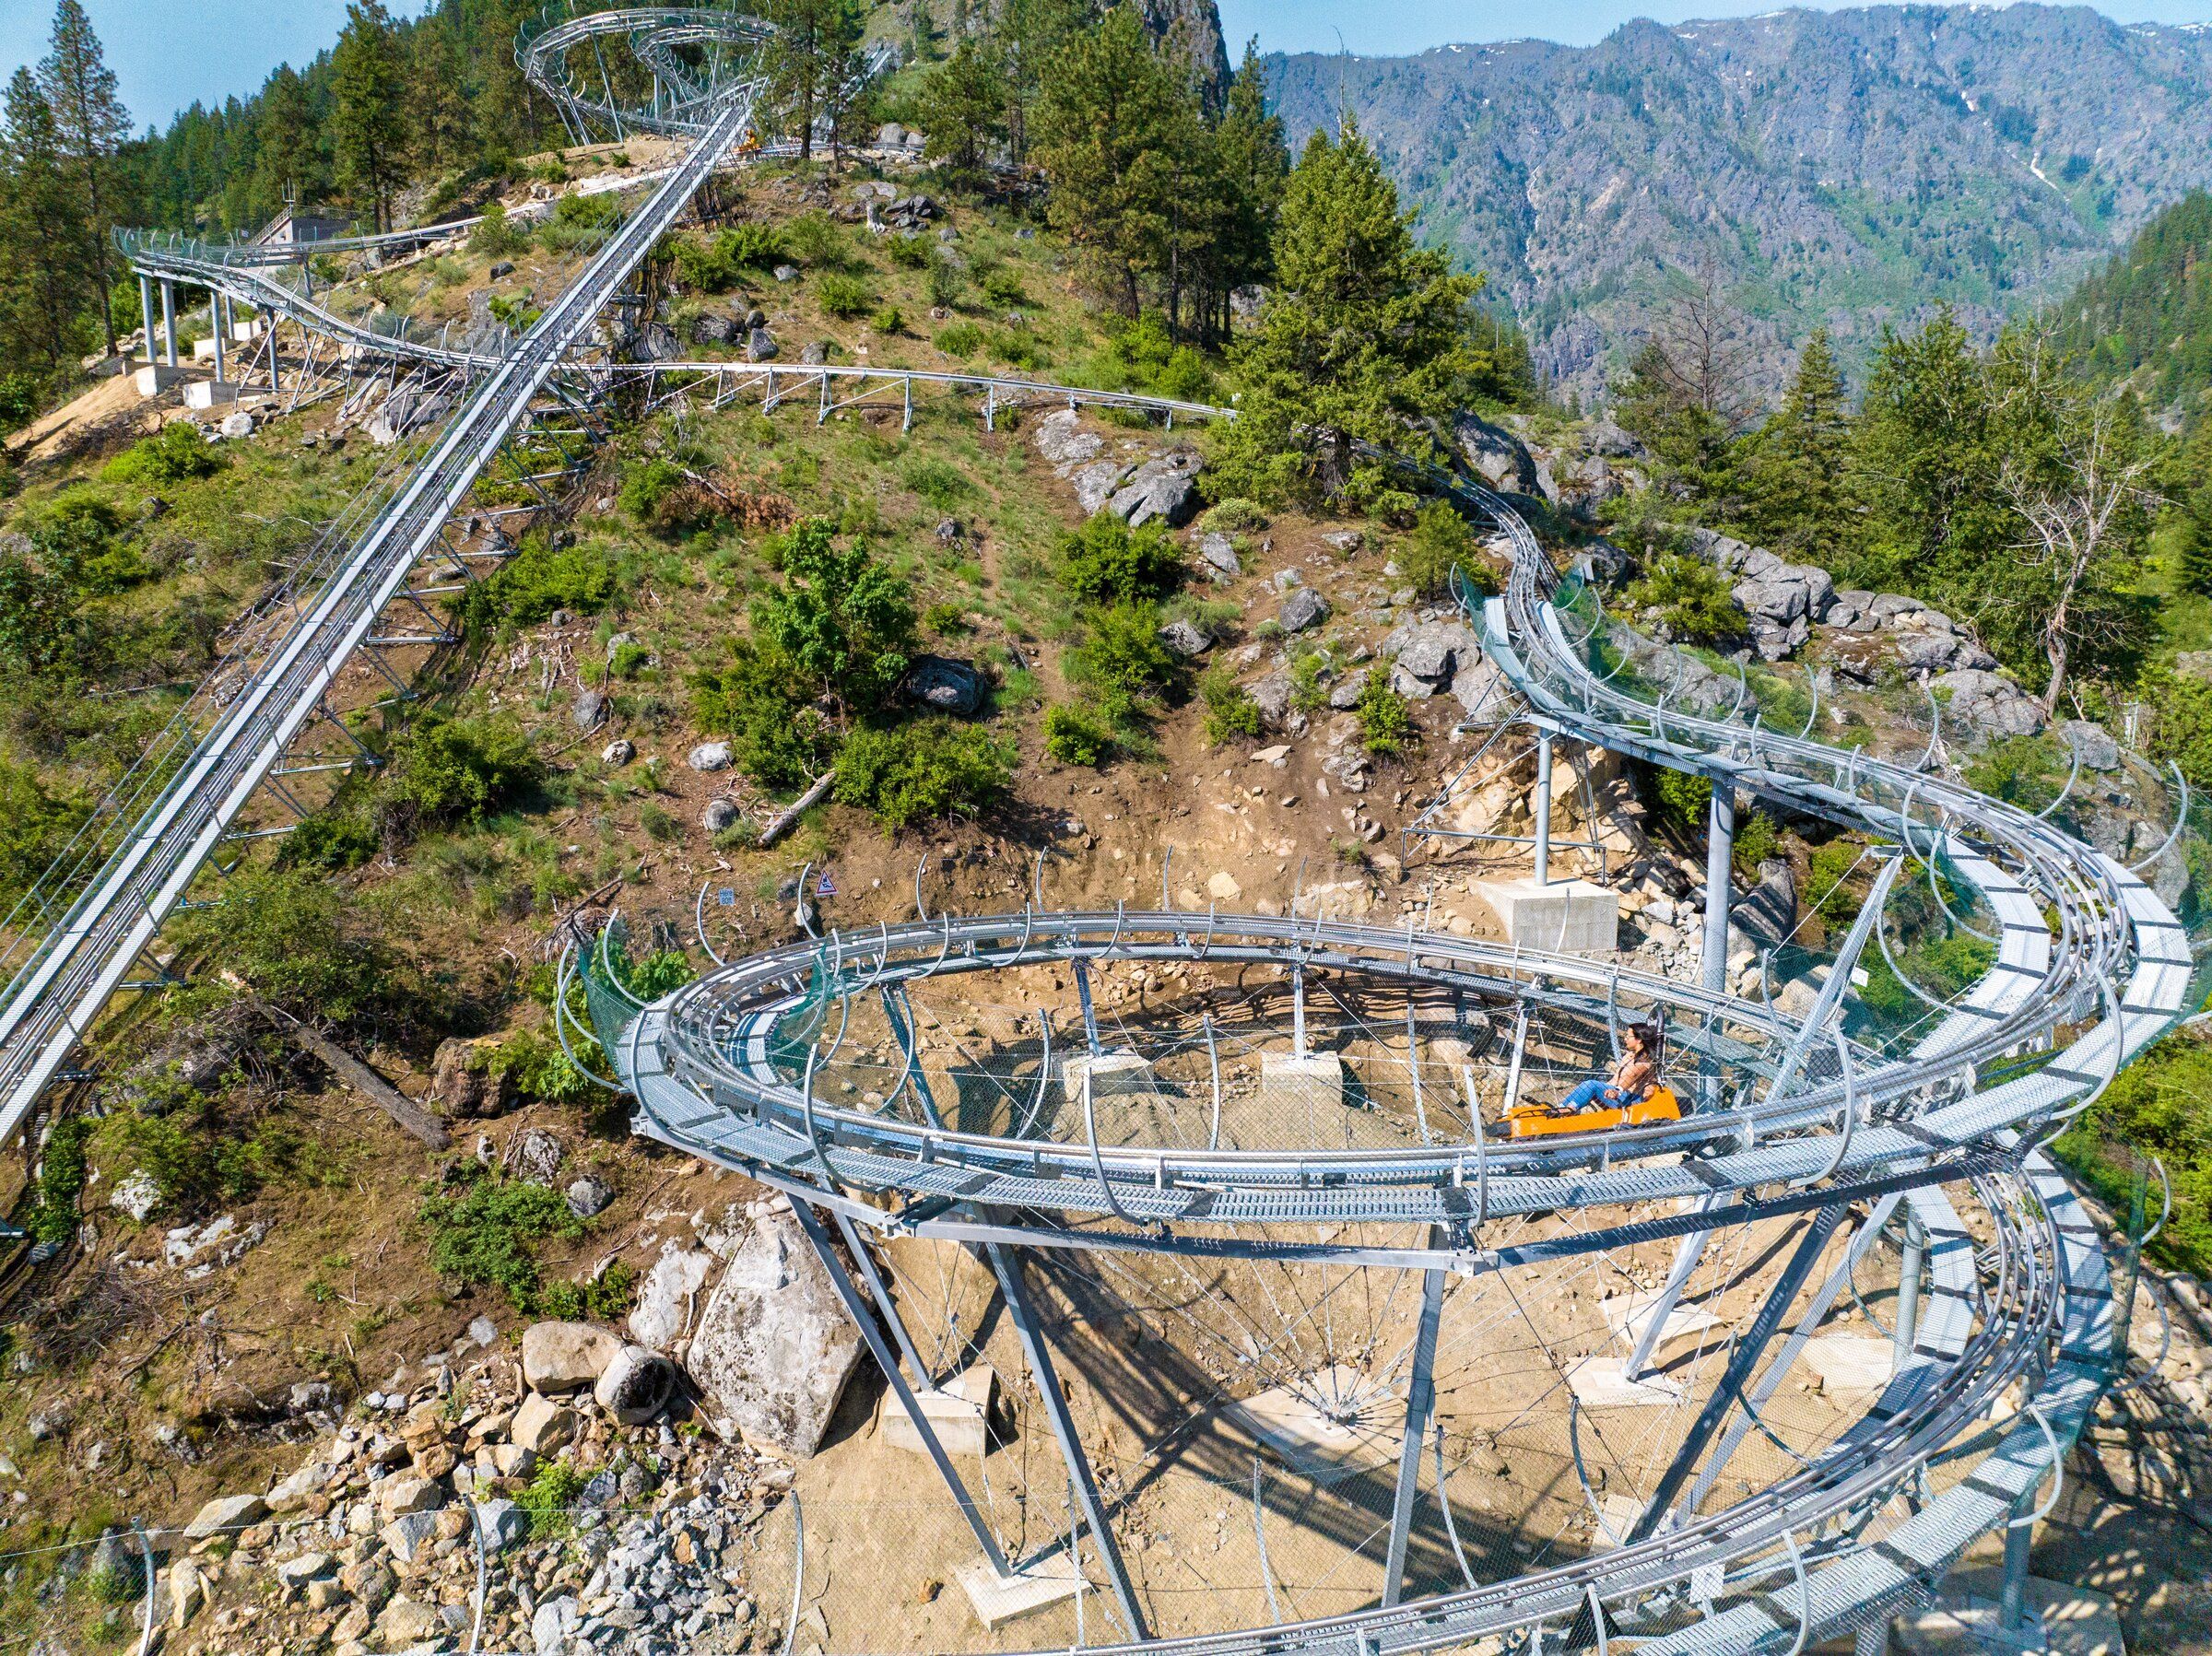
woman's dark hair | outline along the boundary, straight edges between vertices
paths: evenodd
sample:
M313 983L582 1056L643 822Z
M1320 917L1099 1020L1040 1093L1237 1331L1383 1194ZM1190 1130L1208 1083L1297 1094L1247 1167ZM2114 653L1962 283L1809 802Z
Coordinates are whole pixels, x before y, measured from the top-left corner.
M1627 1026L1628 1030L1635 1036L1640 1045L1646 1053L1655 1057L1660 1051L1664 1038L1663 1027L1655 1021Z

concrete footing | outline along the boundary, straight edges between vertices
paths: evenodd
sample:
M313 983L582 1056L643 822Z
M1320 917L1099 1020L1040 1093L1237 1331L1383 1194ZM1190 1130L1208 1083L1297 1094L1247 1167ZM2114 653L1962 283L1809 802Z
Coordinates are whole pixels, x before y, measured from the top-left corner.
M1668 1315L1648 1355L1648 1368L1660 1368L1703 1349L1717 1348L1727 1342L1718 1319L1701 1306L1677 1303ZM1660 1296L1655 1292L1606 1302L1603 1310L1606 1321L1627 1352L1632 1353L1647 1329Z
M1539 884L1532 880L1477 881L1474 889L1496 913L1509 942L1526 947L1570 953L1610 953L1618 948L1618 898L1611 889L1578 880Z
M1335 1053L1311 1053L1301 1058L1287 1052L1264 1051L1261 1055L1260 1103L1267 1108L1303 1109L1318 1105L1341 1106L1344 1093L1343 1060Z
M1894 1629L1896 1646L1910 1656L1981 1656L1984 1652L2047 1652L2051 1656L2125 1656L2124 1635L2113 1599L2093 1590L2030 1575L2026 1581L2026 1603L2030 1618L2024 1627L2004 1628L1997 1618L2002 1569L1986 1568L1958 1570L1943 1582L1936 1603L1923 1611L1898 1618Z
M182 404L189 409L204 410L238 402L241 388L234 382L217 381L194 381L184 385Z
M1150 1062L1135 1052L1108 1052L1093 1055L1080 1052L1057 1060L1063 1089L1069 1103L1079 1103L1087 1075L1094 1101L1112 1097L1152 1095L1159 1089Z
M957 1460L982 1457L989 1450L988 1423L996 1391L995 1372L987 1365L978 1365L955 1377L941 1389L917 1391L916 1399L924 1418L947 1453ZM928 1452L921 1436L894 1392L886 1392L878 1427L885 1443L924 1457Z
M1818 1380L1822 1395L1842 1403L1865 1403L1878 1398L1888 1386L1893 1375L1893 1344L1890 1339L1823 1334L1806 1342L1801 1357L1805 1367Z
M967 1596L977 1618L990 1632L1071 1600L1084 1585L1065 1552L1039 1561L1010 1575L1001 1574L987 1558L978 1557L956 1568L954 1574Z
M1395 1464L1404 1421L1404 1400L1357 1369L1340 1364L1306 1376L1299 1384L1273 1388L1227 1408L1225 1415L1276 1453L1291 1471L1325 1487L1364 1471L1375 1471Z
M1678 1382L1658 1376L1648 1375L1642 1380L1629 1380L1625 1374L1625 1357L1597 1354L1570 1367L1566 1377L1571 1390L1582 1406L1594 1409L1677 1406L1682 1401L1683 1390Z
M138 368L133 371L134 383L140 395L148 398L159 396L187 378L190 370L181 366L171 367L165 364L155 363Z

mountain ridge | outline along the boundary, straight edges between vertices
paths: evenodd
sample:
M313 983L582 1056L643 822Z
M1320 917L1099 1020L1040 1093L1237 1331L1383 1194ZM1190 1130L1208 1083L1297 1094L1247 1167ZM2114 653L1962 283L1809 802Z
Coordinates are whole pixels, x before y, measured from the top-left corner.
M1559 386L1596 393L1684 274L1709 265L1746 314L1747 346L1761 378L1778 377L1810 327L1829 326L1847 361L1863 358L1887 324L1904 326L1947 301L1979 332L2053 300L2118 250L2159 209L2212 178L2212 30L2155 24L2121 25L2087 7L2024 4L1998 9L1886 6L1665 25L1639 18L1588 48L1530 41L1441 46L1410 58L1278 55L1266 60L1270 90L1296 144L1347 105L1422 213L1425 233L1489 276L1495 292L1527 324L1537 360Z

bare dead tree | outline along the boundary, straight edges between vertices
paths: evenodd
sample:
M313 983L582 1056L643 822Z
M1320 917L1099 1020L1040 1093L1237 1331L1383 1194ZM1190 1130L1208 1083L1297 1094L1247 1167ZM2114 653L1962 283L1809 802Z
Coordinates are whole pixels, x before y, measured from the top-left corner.
M2116 624L2096 606L2084 605L2085 591L2129 528L2131 519L2156 499L2146 480L2157 458L2149 446L2129 441L2123 409L2111 398L2083 397L2060 407L2054 457L2032 469L2017 458L2007 460L2000 476L2000 490L2026 529L2016 545L2031 565L2047 572L2055 595L2041 627L2041 641L2051 673L2040 702L2047 718L2055 713L2072 660L2080 648L2116 631Z
M1709 411L1720 418L1732 434L1741 430L1755 406L1747 385L1749 357L1747 318L1728 299L1720 266L1709 258L1702 260L1654 325L1651 337L1657 349L1649 356L1650 370L1656 373L1678 405Z

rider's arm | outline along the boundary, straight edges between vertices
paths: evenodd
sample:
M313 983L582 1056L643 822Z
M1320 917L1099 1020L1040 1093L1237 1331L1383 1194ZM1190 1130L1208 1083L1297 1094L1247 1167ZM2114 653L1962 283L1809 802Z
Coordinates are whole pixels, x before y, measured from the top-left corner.
M1653 1067L1646 1057L1626 1057L1616 1068L1612 1085L1625 1094L1639 1090L1649 1083L1653 1074Z

